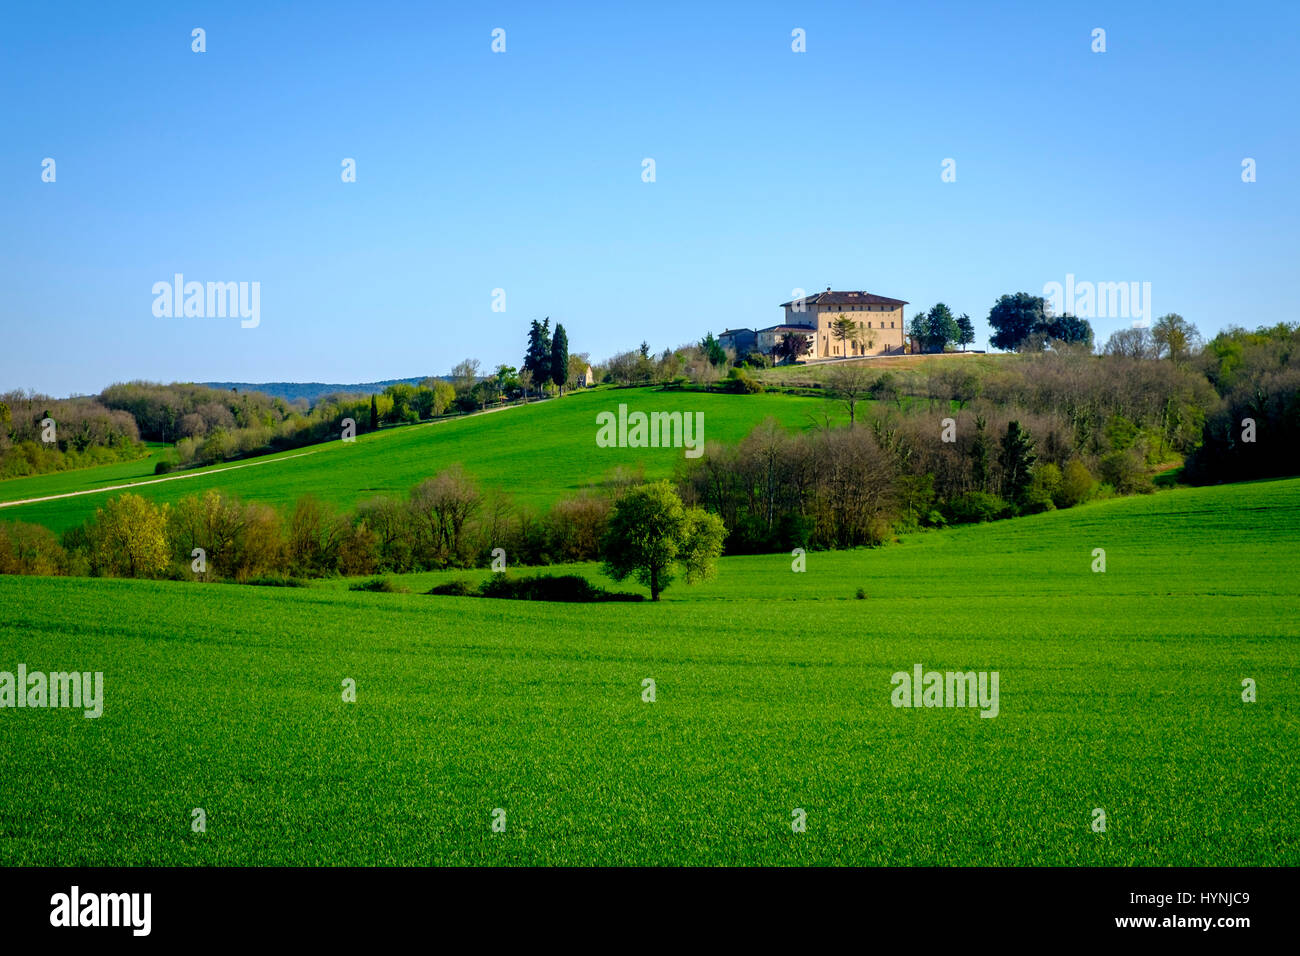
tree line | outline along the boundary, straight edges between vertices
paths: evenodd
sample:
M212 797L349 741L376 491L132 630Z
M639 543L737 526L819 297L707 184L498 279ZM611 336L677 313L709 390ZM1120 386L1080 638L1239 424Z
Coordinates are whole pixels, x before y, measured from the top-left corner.
M91 397L56 399L44 395L12 391L0 395L0 479L39 474L139 458L147 454L138 426L132 416Z
M512 506L507 496L485 493L457 464L413 486L405 497L378 496L361 501L353 510L339 510L312 495L303 495L286 512L259 502L243 502L214 488L165 505L131 492L110 498L90 519L58 536L44 526L23 522L0 523L0 573L118 577L290 585L303 578L487 566L502 551L512 564L533 565L603 559L606 571L619 581L633 575L650 589L652 601L674 580L679 565L691 583L712 575L726 532L719 517L683 504L675 489L666 481L646 483L637 475L617 474L601 486L559 502L545 515Z

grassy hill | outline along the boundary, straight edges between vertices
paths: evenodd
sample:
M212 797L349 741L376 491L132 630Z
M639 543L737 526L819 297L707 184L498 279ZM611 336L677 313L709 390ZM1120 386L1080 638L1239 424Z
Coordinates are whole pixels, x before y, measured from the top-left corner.
M1300 770L1292 753L1300 726L1300 479L1166 492L989 525L923 534L881 550L811 554L801 575L784 555L724 558L715 582L670 588L661 604L577 606L350 592L338 581L300 590L142 581L0 577L0 668L103 670L105 714L95 721L62 709L0 712L0 864L601 864L624 863L1186 865L1300 864ZM999 671L1000 716L982 720L974 710L893 708L889 675L919 662L929 668ZM585 400L479 423L524 436L529 417L583 410L573 424L590 434ZM401 440L433 451L436 427ZM544 459L536 472L544 488L562 484ZM190 831L192 807L206 809L207 833ZM1242 703L1241 681L1258 681L1258 703ZM790 832L793 809L807 810L807 833ZM1092 573L1093 548L1106 549L1107 573ZM507 832L491 832L493 809L507 811ZM371 449L397 449L398 434L373 438ZM1090 830L1094 807L1106 810L1106 833ZM357 681L356 703L340 700L343 679ZM655 703L641 701L645 677L658 682ZM420 588L450 575L418 575L405 581Z
M134 482L147 482L135 491L162 503L209 488L218 488L246 499L286 506L306 492L343 507L377 493L405 494L412 485L457 461L484 486L508 492L519 502L544 507L619 466L634 467L644 462L647 478L668 476L684 454L681 449L630 449L596 447L596 414L625 402L631 410L703 412L705 440L736 442L768 415L791 427L807 427L812 419L828 413L833 421L843 417L838 407L823 400L779 395L736 395L638 389L596 390L486 414L360 434L354 443L332 442L242 462L185 472L173 480L154 481L152 460L0 482L0 503ZM0 520L21 520L44 524L58 531L80 523L104 502L106 495L96 494L0 508Z

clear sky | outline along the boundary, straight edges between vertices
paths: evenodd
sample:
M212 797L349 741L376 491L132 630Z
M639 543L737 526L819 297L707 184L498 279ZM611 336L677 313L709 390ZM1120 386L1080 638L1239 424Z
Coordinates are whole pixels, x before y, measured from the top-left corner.
M793 289L861 289L910 301L907 315L941 300L976 319L979 346L996 296L1064 280L1150 282L1154 314L1177 310L1205 331L1298 318L1290 299L1300 257L1298 3L1125 2L732 4L114 3L7 3L0 15L0 163L1 389L30 388L64 396L128 379L357 382L446 372L462 357L519 365L529 320L549 316L567 326L571 348L600 358L646 341L657 351L730 327L775 325ZM155 318L153 285L180 272L189 281L260 282L260 325L245 330L236 318ZM1094 319L1099 339L1131 321ZM357 182L341 182L343 158L356 159ZM193 28L206 30L206 53L191 52ZM491 52L493 28L506 30L506 53ZM1257 182L1242 182L1242 159L1256 160ZM806 30L806 53L791 52L793 29ZM642 182L642 159L655 159L655 182ZM41 181L44 158L55 159L55 182ZM1093 29L1105 29L1106 52L1093 52ZM491 310L495 288L505 289L506 312ZM955 160L956 181L942 182L943 160Z

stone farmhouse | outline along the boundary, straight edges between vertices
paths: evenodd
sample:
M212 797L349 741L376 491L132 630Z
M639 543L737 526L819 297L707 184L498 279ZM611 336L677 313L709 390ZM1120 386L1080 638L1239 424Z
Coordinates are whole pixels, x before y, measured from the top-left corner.
M810 344L810 351L800 361L816 360L868 355L897 354L904 350L905 335L903 308L909 302L862 291L834 291L829 288L824 292L813 294L782 304L785 320L780 324L757 330L743 329L727 330L719 338L720 344L742 356L753 349L771 355L786 334L804 334ZM856 333L842 342L833 330L833 325L842 315L856 324Z

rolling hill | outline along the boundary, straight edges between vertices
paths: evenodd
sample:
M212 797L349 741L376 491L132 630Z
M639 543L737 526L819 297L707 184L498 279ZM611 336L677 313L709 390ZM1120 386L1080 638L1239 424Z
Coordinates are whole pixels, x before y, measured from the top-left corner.
M723 558L716 581L668 589L661 604L579 606L347 591L338 580L299 590L157 581L0 577L0 668L101 670L105 675L103 715L95 720L67 710L8 710L0 722L0 865L485 864L1295 865L1300 862L1300 770L1290 755L1300 727L1300 479L1164 492L989 525L920 534L885 549L809 554L806 573L792 573L789 555ZM1000 672L1000 714L992 720L967 709L901 709L891 705L891 673L926 667ZM207 832L191 831L192 808L206 810ZM1243 679L1258 682L1258 702L1242 701ZM1107 572L1091 571L1095 547L1107 550ZM403 578L418 590L448 574ZM807 813L807 832L791 832L794 811ZM356 702L342 700L343 680L356 681ZM494 810L506 812L506 832L492 832ZM656 701L642 700L644 679L656 681ZM1097 808L1108 816L1105 833L1091 829Z
M0 520L24 520L60 530L81 523L100 506L110 491L7 507L3 503L133 484L136 492L163 503L213 487L246 499L286 506L307 492L336 505L350 507L363 498L382 493L405 495L411 486L451 464L459 463L485 487L509 493L518 503L544 507L594 481L616 467L634 468L644 463L647 478L669 476L684 456L681 449L597 448L596 415L625 403L633 410L703 412L706 441L737 442L768 415L791 427L806 427L826 414L833 422L843 418L838 406L825 400L773 394L740 395L636 389L596 390L494 412L361 434L354 443L332 442L155 479L152 459L0 482Z

